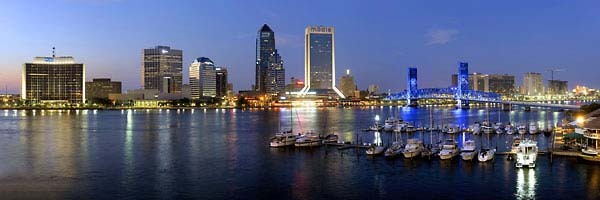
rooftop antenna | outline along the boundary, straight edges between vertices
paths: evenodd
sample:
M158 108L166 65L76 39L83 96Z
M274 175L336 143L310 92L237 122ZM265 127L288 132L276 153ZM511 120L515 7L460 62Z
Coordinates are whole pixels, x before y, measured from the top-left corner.
M554 81L554 73L557 72L562 72L566 70L564 69L554 68L550 68L545 71L547 71L551 72L551 80Z
M52 57L55 58L55 47L52 47Z

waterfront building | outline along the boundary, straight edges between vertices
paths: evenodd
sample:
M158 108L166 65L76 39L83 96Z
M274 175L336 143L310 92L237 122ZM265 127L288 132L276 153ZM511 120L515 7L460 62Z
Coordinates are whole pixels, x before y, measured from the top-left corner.
M492 92L497 93L503 95L512 95L516 93L515 84L515 76L506 74L490 74L488 77L488 90L485 92Z
M369 85L367 90L369 94L379 94L380 91L379 86L379 85L378 85L373 84Z
M522 94L532 96L536 96L543 95L544 93L544 87L542 79L542 74L540 73L533 72L529 72L524 74L522 91Z
M261 94L277 95L285 91L285 71L283 67L283 61L277 51L275 44L275 35L271 28L266 24L264 24L259 31L256 41L256 58L255 81L253 89Z
M469 84L468 88L469 90L480 91L489 91L489 75L485 74L477 73L472 73L468 74L468 80L470 84ZM452 74L451 78L452 82L451 87L458 87L458 74Z
M357 88L356 83L353 76L350 75L350 71L348 68L345 75L341 77L340 83L340 87L342 94L346 97L358 97L355 95Z
M112 94L120 94L122 91L122 83L119 81L113 81L109 78L95 78L90 82L86 82L85 86L86 90L86 99L90 100L97 99L108 99L109 95Z
M227 68L223 67L216 67L215 70L215 91L216 97L222 98L227 96L228 86L228 72Z
M557 80L548 80L548 94L553 95L566 95L566 94L568 90L568 83L567 81Z
M74 58L69 56L65 57L35 57L33 61L24 64L22 74L21 98L24 100L30 100L44 102L79 103L85 103L85 68L84 64L75 62Z
M299 92L302 96L310 94L312 95L344 98L344 95L336 88L335 81L335 32L334 27L316 26L310 26L305 29L305 87Z
M206 57L201 57L194 60L190 66L189 70L190 72L189 78L190 88L190 95L192 99L199 99L203 97L217 97L216 84L216 68L213 61Z
M291 93L297 93L301 91L305 86L304 81L303 81L299 79L294 78L296 77L291 77L291 80L289 84L287 85L286 86L286 92Z
M161 93L182 93L182 50L172 49L167 46L157 46L149 49L143 49L142 75L142 84L145 89L157 89Z

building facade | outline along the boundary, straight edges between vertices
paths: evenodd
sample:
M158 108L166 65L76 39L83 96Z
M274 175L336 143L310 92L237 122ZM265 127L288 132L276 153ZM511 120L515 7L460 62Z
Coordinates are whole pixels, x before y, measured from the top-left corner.
M340 82L340 89L342 93L346 98L351 97L358 97L354 94L357 89L356 83L353 76L351 74L350 76L350 71L348 68L345 75L341 77Z
M488 77L488 91L485 92L492 92L497 93L503 95L512 95L516 93L515 80L515 76L511 75L503 74L505 75L495 74L490 74Z
M109 95L112 94L121 94L122 90L122 83L118 81L113 81L109 78L95 78L90 82L86 82L85 86L86 88L86 99L90 100L95 99L108 99Z
M228 94L228 73L227 68L223 67L216 67L215 70L215 96L221 98L226 97Z
M24 100L30 100L44 102L85 103L85 66L81 63L76 63L73 57L51 57L38 57L34 58L33 62L23 64L22 79L22 85L21 98Z
M557 80L548 80L548 94L553 95L566 95L568 91L568 83L567 81Z
M544 95L544 85L542 79L542 74L540 73L533 72L529 72L524 74L523 84L522 91L523 89L522 94L531 96L535 96Z
M204 57L200 57L193 61L189 68L190 73L189 77L190 89L190 97L193 99L199 99L203 97L217 97L216 84L216 68L213 61L211 59Z
M182 93L182 50L171 49L169 46L157 46L150 49L143 49L142 55L143 59L142 66L142 83L145 89L158 89L160 93Z
M259 31L256 41L256 60L255 79L254 90L262 94L277 95L284 92L285 86L285 72L281 56L279 55L275 46L275 35L271 28L266 24L264 24Z
M336 97L345 98L343 94L336 88L335 81L335 32L334 27L316 26L310 26L305 29L305 75L306 85L300 93L302 95L306 95L310 93L313 93L317 95L336 96Z

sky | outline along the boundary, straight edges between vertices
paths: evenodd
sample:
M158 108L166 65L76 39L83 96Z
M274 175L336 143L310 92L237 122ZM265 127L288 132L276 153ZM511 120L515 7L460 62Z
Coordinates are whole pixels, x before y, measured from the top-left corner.
M19 0L0 0L0 85L6 86L11 93L19 93L22 65L37 56L49 56L54 45L58 56L71 56L86 65L86 78L107 77L123 82L124 90L141 88L141 49L164 45L183 50L184 82L187 82L188 65L197 57L209 57L219 66L227 67L235 91L249 89L254 82L256 34L262 24L267 23L275 32L276 46L285 63L287 82L292 77L304 78L304 28L310 25L335 26L337 82L346 69L350 69L360 89L365 89L371 84L379 85L383 91L400 91L406 88L407 66L418 67L419 87L449 87L451 74L457 71L457 61L469 62L470 72L487 73L514 74L519 85L525 72L542 72L545 79L550 79L549 68L566 69L555 74L555 79L568 80L570 89L578 84L600 89L600 1L562 1L558 0L528 1L385 1L354 1L350 0L332 1L305 0L301 1L230 1L226 0L204 1L167 0L163 1L141 0L49 0L41 1Z

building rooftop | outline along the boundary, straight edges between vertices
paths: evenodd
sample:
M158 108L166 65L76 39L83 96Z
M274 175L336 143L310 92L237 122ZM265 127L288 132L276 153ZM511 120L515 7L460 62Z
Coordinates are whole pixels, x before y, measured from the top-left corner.
M271 28L266 24L264 24L260 30L260 32L273 32Z
M196 59L195 62L205 63L206 62L214 63L212 60L206 57L200 57Z
M75 64L75 61L73 57L69 56L62 56L58 57L35 57L32 63L37 64Z

